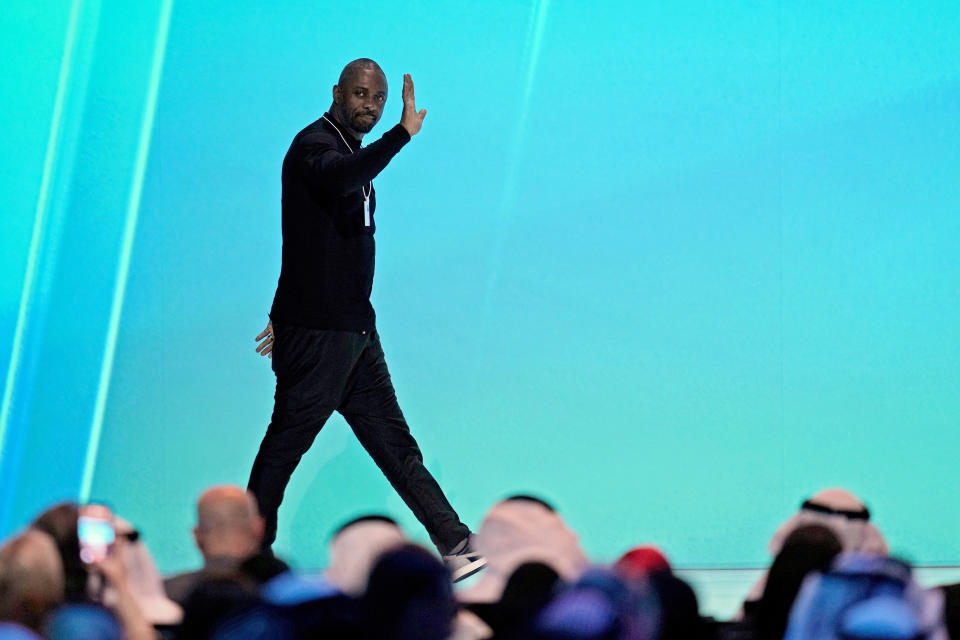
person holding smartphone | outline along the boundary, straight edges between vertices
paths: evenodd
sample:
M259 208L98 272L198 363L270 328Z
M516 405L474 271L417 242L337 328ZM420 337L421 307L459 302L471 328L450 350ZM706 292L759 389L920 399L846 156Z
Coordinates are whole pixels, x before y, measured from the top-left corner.
M151 640L157 637L156 631L145 616L129 583L124 559L126 546L131 543L126 535L117 535L112 511L104 505L96 504L78 506L74 503L62 503L50 508L35 519L30 527L47 534L53 539L60 554L65 576L65 609L91 604L104 605L117 618L123 629L125 638L136 640ZM105 587L111 587L111 598L104 599Z

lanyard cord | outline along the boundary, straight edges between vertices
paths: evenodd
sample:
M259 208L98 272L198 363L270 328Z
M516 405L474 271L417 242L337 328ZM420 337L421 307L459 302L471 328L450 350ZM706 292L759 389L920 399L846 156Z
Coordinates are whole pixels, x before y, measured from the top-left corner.
M324 115L321 117L333 127L352 154L353 150L349 143L336 125ZM361 188L365 201L368 200L372 192L372 180L368 184L368 189Z

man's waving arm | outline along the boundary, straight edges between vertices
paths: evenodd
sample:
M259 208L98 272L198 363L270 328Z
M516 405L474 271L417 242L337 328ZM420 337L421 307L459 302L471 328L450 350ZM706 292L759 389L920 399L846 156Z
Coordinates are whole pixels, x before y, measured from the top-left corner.
M302 141L304 149L303 164L305 173L312 183L323 190L334 195L341 196L359 189L375 178L396 154L421 128L427 109L416 110L413 81L409 74L405 74L403 88L403 108L400 123L388 131L380 139L365 147L344 154L336 143L331 144L329 132L318 132L306 135Z

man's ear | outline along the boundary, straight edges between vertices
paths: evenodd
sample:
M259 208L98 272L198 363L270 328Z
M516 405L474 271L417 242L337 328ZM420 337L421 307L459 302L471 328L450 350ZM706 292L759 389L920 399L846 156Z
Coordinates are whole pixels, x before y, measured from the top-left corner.
M332 91L333 101L338 104L342 104L342 93L340 88L338 85L334 85Z
M201 535L198 527L194 527L192 530L195 543L198 549L203 553L203 544Z

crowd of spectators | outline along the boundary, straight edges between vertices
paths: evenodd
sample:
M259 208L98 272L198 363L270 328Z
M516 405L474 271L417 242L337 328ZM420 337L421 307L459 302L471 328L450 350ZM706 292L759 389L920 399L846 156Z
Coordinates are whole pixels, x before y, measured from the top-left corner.
M946 640L960 637L958 621L959 584L923 589L915 580L909 565L891 556L864 503L847 491L833 488L814 495L774 533L769 548L773 562L748 595L735 619L719 621L701 615L694 590L674 572L666 555L657 546L635 546L610 565L593 563L557 509L537 497L517 495L492 506L473 540L488 565L467 587L455 590L446 567L435 554L409 541L396 523L384 515L368 515L345 524L330 538L328 567L321 574L297 572L262 546L264 526L252 496L237 486L215 486L198 497L194 541L203 558L202 568L163 579L134 526L112 515L113 541L106 556L82 560L78 523L82 508L70 503L56 504L0 547L0 638L109 639L349 638L353 639L496 640Z

